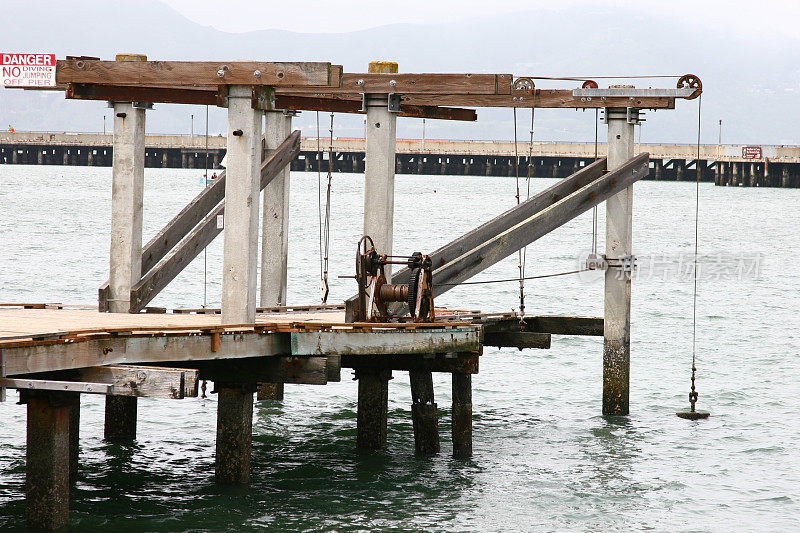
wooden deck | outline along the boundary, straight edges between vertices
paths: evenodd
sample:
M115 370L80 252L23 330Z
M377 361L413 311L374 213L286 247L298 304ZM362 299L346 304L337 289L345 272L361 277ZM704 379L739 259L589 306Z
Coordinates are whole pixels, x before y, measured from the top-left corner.
M223 324L220 315L208 310L192 310L170 313L102 313L92 309L52 308L57 306L30 305L26 306L2 305L0 309L0 353L6 376L22 375L124 363L159 364L272 356L313 357L471 352L480 350L481 327L467 322L421 323L344 323L344 311L342 306L269 309L259 313L254 324Z

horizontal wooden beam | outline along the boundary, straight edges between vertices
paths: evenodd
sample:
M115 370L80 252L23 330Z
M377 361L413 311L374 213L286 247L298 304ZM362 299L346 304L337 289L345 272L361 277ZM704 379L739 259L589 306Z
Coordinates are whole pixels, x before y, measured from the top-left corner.
M348 355L342 356L341 366L345 368L376 370L387 370L410 371L414 370L434 372L478 374L479 364L479 353L468 352L464 353L434 354L406 354L386 355L373 357L360 355Z
M532 316L523 318L527 331L561 335L584 336L604 336L604 319L600 317L556 316ZM515 320L518 324L519 320Z
M528 348L543 349L549 349L551 346L551 335L547 333L539 333L523 331L508 332L486 333L484 340L485 346L504 347L514 347L520 349Z
M337 354L342 356L349 355L373 355L427 353L442 353L480 350L480 331L473 327L444 327L440 329L416 329L412 335L407 332L375 329L368 332L354 332L338 330L311 332L290 332L292 355L316 355Z
M361 99L324 98L312 96L302 96L277 94L275 104L276 109L319 111L364 114ZM475 110L459 108L448 108L433 106L424 106L402 105L398 116L405 117L468 121L478 120Z
M84 84L70 83L65 92L66 99L114 101L121 102L173 103L217 106L217 89L212 90L182 87L123 86L119 85Z
M323 92L359 94L367 93L382 94L394 93L401 94L468 95L490 95L511 94L511 83L513 76L509 74L433 73L398 73L394 74L372 73L344 73L341 84L337 89L325 90ZM321 92L308 87L297 87L284 91L288 94L299 94Z
M60 388L54 384L49 390L70 390L78 392L124 396L148 397L174 399L181 399L187 397L196 397L198 392L198 372L194 369L129 365L107 365L81 368L56 372L38 373L18 378L20 382L30 378L38 385L29 387L22 386L17 388L44 389L40 382L63 384Z
M597 98L575 97L570 89L536 89L532 91L516 91L506 94L484 94L480 93L462 94L451 94L444 91L440 93L431 92L426 94L402 93L400 104L418 106L460 107L548 108L567 109L590 109L610 107L634 107L644 109L675 109L675 97L643 97L639 98L615 97ZM322 90L290 88L276 89L278 95L314 96L321 98L338 98L352 100L360 98L359 92L341 89L337 90Z
M329 365L327 356L290 357L286 356L270 356L230 360L200 361L192 364L199 370L199 379L230 383L254 383L261 382L324 385L329 381ZM337 363L339 358L334 358Z
M199 61L110 61L76 59L72 60L60 60L56 62L56 83L61 84L75 83L90 84L163 86L264 85L272 86L303 86L336 87L340 85L341 67L324 62L273 62L235 61L221 62Z

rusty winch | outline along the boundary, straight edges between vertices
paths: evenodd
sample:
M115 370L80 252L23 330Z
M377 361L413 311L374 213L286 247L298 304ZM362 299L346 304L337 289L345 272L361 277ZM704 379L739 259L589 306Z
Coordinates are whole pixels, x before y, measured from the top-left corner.
M399 317L402 313L403 306L397 304L406 304L413 322L434 322L432 262L429 256L416 252L409 256L390 256L376 252L372 239L365 235L358 243L355 278L358 284L358 298L354 317L355 321L386 322ZM385 272L385 265L405 265L412 271L408 284L388 284Z

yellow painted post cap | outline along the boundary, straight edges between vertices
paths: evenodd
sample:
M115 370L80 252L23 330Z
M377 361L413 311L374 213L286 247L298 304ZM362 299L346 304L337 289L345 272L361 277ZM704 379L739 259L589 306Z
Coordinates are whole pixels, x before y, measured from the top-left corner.
M139 54L117 54L115 59L118 61L147 61L147 56Z
M398 73L398 63L389 61L374 61L369 63L368 73Z

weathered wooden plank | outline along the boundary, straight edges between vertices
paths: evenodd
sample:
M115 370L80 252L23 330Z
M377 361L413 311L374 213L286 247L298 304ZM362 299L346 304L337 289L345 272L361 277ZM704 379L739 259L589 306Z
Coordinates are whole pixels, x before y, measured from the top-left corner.
M455 329L398 331L384 330L375 330L368 332L334 331L304 332L291 332L291 354L296 355L314 355L337 354L342 356L349 355L366 355L455 352L462 351L476 351L480 349L480 333L478 328L453 328Z
M152 266L136 285L131 288L131 312L136 313L145 306L194 259L197 255L221 233L223 229L217 225L217 217L224 214L224 200L187 235L181 235L182 231L190 226L194 219L215 200L224 194L224 183L215 183L205 190L217 188L203 198L198 197L159 233L147 246L143 252L143 271L145 254L148 258L148 266L156 257L160 261L158 265ZM261 172L261 189L267 186L278 173L296 157L300 149L300 130L295 130L277 149L270 153L262 165ZM180 243L169 251L164 257L159 257L174 239L179 239Z
M585 167L577 172L553 185L473 230L461 236L430 254L435 269L441 267L473 249L480 244L551 206L560 200L584 187L601 176L606 168L606 159L603 158ZM404 268L393 275L393 283L408 283L410 276L410 269ZM434 284L443 281L434 277Z
M675 98L667 97L645 97L632 99L623 97L589 98L573 96L571 89L536 89L534 94L521 94L517 92L505 95L479 94L466 95L441 93L436 95L420 94L408 94L403 96L402 101L410 105L426 105L468 107L506 107L529 108L574 108L636 107L642 109L675 109Z
M602 317L555 316L554 316L533 316L524 318L528 331L562 335L603 336L604 320Z
M180 399L187 397L196 397L198 393L198 371L194 369L159 367L135 365L110 365L78 369L67 373L71 379L85 381L110 384L112 388L111 395Z
M217 216L224 216L224 201L207 216L174 248L164 257L162 261L143 276L140 281L131 288L131 313L137 313L154 298L206 247L222 232L223 228L217 224Z
M220 350L212 351L211 335L118 336L65 343L11 347L3 347L3 353L6 363L7 375L13 377L17 375L114 364L137 363L165 363L175 367L177 363L186 361L256 357L271 355L288 355L290 351L290 339L288 333L259 334L255 333L220 334Z
M525 348L548 349L551 347L551 335L547 333L537 333L533 332L515 331L517 332L485 333L484 342L485 346L506 347L513 347L521 349Z
M342 77L341 87L337 89L316 89L317 92L354 94L363 93L381 93L455 95L487 95L510 94L512 76L508 74L441 73L396 73L392 74L374 73L345 73ZM288 94L301 94L314 93L314 89L310 87L297 87L284 91Z
M224 199L226 178L224 169L215 181L204 189L150 240L143 248L141 272L146 273L162 259L172 249Z
M98 100L122 102L175 103L201 105L217 105L217 89L209 90L197 88L181 87L162 87L130 86L91 84L70 84L67 88L65 93L66 99L89 100Z
M523 221L497 234L456 259L440 267L434 269L434 292L437 296L452 288L453 284L457 284L471 277L555 229L641 179L648 175L649 153L643 153L629 161L617 169L593 181L584 187Z
M176 86L258 85L281 86L312 86L327 87L339 77L335 74L331 76L332 67L330 63L320 62L272 62L238 61L217 62L205 61L105 61L77 59L56 61L56 80L58 84L71 83L121 85Z

